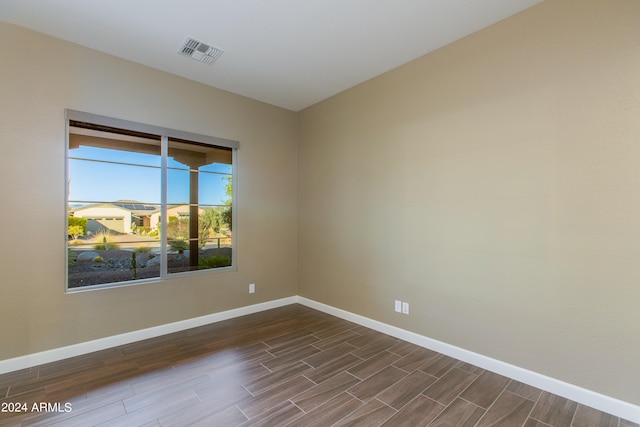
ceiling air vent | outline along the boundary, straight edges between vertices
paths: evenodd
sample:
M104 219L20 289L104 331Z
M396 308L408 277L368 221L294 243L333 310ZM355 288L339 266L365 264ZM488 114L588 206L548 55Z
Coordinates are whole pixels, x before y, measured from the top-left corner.
M187 37L183 45L179 51L179 54L190 57L200 62L208 64L212 64L224 51L218 48L211 46L189 37Z

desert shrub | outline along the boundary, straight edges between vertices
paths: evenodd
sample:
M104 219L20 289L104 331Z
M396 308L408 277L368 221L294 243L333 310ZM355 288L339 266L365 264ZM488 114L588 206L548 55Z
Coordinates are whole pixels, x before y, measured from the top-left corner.
M69 225L68 228L68 236L72 236L71 237L75 242L79 237L84 235L84 231L82 227L79 225Z
M93 262L100 263L102 263L104 260L102 256L97 256L93 258Z
M68 267L73 267L71 266L75 265L77 258L77 254L69 248L68 249Z
M94 244L93 248L96 250L117 250L120 248L118 244L112 242L112 234L107 231L95 234L95 239L101 243Z
M69 227L73 226L77 226L81 227L83 236L86 232L86 230L88 219L86 218L70 216L68 218L68 225Z
M186 240L189 236L189 221L187 218L179 219L171 219L175 217L170 217L170 221L167 227L167 238L170 240Z
M221 214L223 223L227 225L229 230L232 230L232 213L233 209L231 205L225 207Z
M132 252L132 262L133 278L134 280L137 279L137 264L136 251Z
M147 246L139 246L134 249L134 251L137 253L147 253L151 252L151 248Z
M93 247L96 250L117 250L121 248L118 244L110 242L104 242L102 243L94 244Z
M199 262L199 267L211 268L215 268L229 266L231 265L231 258L220 255L215 255L208 257L200 257Z
M183 240L174 240L170 242L169 243L169 251L172 252L182 254L184 253L184 251L189 249L189 244L187 241Z

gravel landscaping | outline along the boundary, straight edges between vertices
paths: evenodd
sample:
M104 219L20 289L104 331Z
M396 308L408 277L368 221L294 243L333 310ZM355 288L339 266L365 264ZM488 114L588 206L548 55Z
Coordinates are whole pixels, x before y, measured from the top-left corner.
M151 253L135 253L136 269L133 268L133 251L127 250L72 250L78 259L68 270L69 288L74 288L99 284L119 282L140 279L159 277L160 273L159 260L161 256ZM189 266L189 257L185 254L176 254L170 253L167 260L169 273L194 270L199 268ZM231 248L214 248L200 251L199 255L206 258L215 255L219 255L231 258ZM96 260L96 256L103 258Z

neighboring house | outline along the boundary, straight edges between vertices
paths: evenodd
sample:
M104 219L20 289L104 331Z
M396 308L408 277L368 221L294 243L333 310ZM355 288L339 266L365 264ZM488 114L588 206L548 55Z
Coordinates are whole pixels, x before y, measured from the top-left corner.
M180 219L187 218L189 217L189 205L180 205L167 208L167 215L170 220L173 217ZM159 210L150 215L151 230L154 230L158 228L160 224L161 218L161 213ZM203 213L205 209L200 208L198 209L199 215Z
M153 228L157 228L157 222L154 223L151 218L154 213L159 214L159 208L154 205L148 205L133 201L117 201L112 203L99 203L88 205L75 209L72 213L73 216L87 218L87 232L96 233L107 230L112 232L129 234L133 232L132 224Z
M88 205L74 209L72 216L87 218L87 232L96 233L103 231L109 231L119 233L129 234L133 232L132 224L139 226L149 227L150 230L157 230L160 224L161 214L159 206L145 204L135 201L126 200L109 203L99 203ZM168 218L176 217L180 219L189 217L189 205L178 205L167 209ZM199 213L201 214L205 211L199 207Z

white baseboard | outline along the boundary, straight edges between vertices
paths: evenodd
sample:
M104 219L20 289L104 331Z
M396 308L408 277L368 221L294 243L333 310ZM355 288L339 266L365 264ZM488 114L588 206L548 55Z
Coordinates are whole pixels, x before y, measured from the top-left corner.
M295 299L300 304L352 322L417 345L446 355L521 382L569 399L582 404L636 423L640 423L640 406L623 401L568 383L479 354L390 325L299 296Z
M117 335L72 345L0 361L0 374L15 371L93 352L131 343L142 340L222 321L279 307L296 303L297 297L289 297L281 299L238 308L199 317Z
M623 401L491 358L387 324L299 296L294 296L167 324L37 353L0 361L0 374L19 370L134 342L226 320L295 303L299 303L306 306L369 328L432 350L505 376L627 420L640 423L640 406Z

